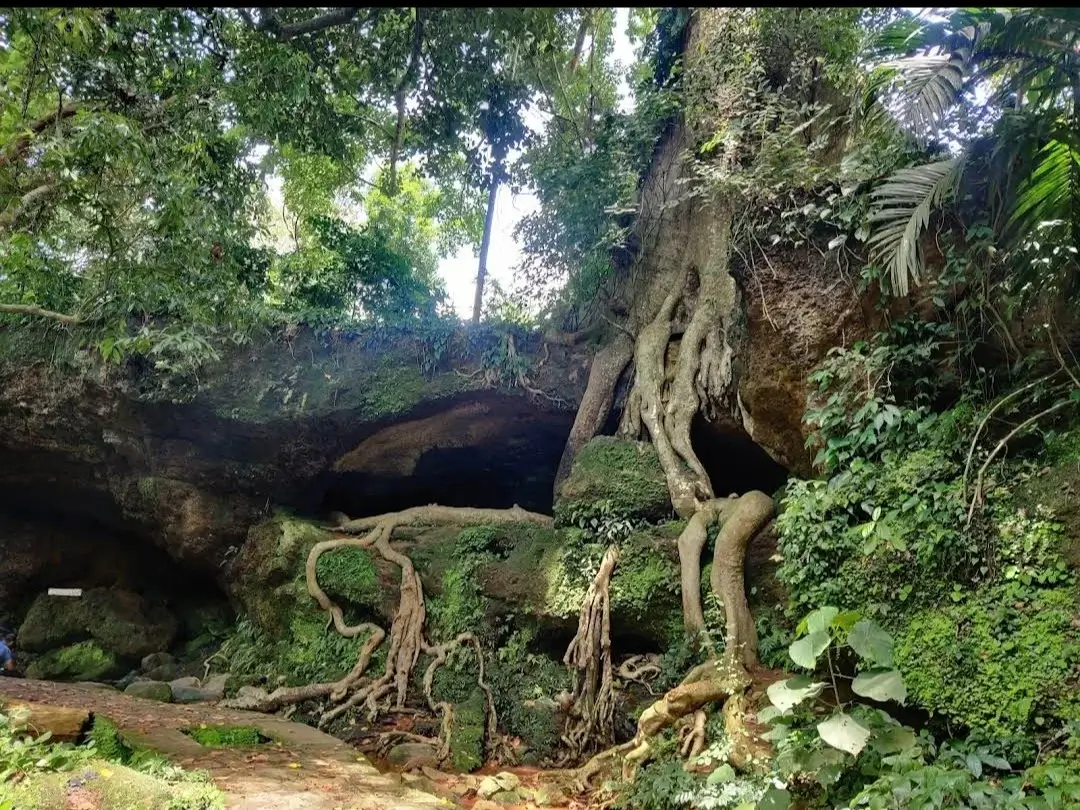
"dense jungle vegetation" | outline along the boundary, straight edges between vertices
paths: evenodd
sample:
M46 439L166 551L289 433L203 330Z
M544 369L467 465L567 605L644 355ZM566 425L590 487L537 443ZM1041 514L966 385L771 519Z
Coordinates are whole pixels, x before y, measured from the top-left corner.
M615 10L572 8L0 9L0 333L47 329L83 352L82 364L194 380L228 348L306 329L339 336L367 328L411 336L430 362L465 318L495 336L482 361L490 385L534 391L519 340L591 347L593 364L559 470L554 518L522 510L435 506L347 521L332 540L315 542L294 583L320 610L273 619L293 633L285 645L246 620L221 648L234 676L270 671L284 676L254 698L256 709L293 711L323 727L425 696L442 759L462 771L515 756L507 740L520 737L597 806L628 808L950 808L1040 810L1080 807L1080 513L1075 506L1080 457L1077 265L1080 242L1080 11L975 7L914 14L904 9L630 9L631 65L614 64ZM701 420L739 419L745 307L779 255L816 258L832 286L855 291L874 326L865 336L831 347L810 374L803 421L813 469L794 471L780 492L717 492L691 434ZM535 654L535 628L480 631L492 609L479 572L544 563L560 573L547 607L578 622L562 666ZM535 192L540 205L517 229L525 257L510 291L484 281L498 188ZM389 544L395 530L418 523L455 526L439 595L426 599L416 559ZM438 263L466 244L479 251L475 310L455 314L438 277ZM376 554L400 569L400 597L388 630L350 608L373 601ZM28 756L0 715L0 780L64 766L68 752ZM777 537L775 587L746 590L742 574L749 544L768 525ZM618 662L610 627L625 614L663 641L663 655ZM656 538L678 546L678 562L649 555ZM619 711L635 684L646 690L627 723ZM559 697L560 727L534 704ZM280 178L284 210L270 204L269 178ZM671 600L676 621L658 617L655 600Z

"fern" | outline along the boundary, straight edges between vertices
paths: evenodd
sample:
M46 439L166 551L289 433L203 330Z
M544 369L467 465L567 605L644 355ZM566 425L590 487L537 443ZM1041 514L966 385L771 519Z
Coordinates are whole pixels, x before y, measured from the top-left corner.
M910 279L919 282L923 260L920 241L933 211L940 208L953 197L965 164L964 158L951 158L937 162L898 171L872 193L870 221L875 227L869 242L872 259L889 271L895 294L907 295Z

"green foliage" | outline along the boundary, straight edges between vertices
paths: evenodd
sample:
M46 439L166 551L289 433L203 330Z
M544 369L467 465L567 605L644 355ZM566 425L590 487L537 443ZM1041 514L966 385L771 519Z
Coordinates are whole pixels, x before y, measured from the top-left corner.
M656 745L657 751L652 760L637 773L633 781L623 786L614 806L628 810L669 810L684 803L680 798L693 793L698 784L697 779L686 771L680 758L674 755L674 745L669 739L665 739L666 744Z
M66 743L51 742L51 733L47 732L39 737L32 737L19 730L24 726L25 718L19 713L10 714L0 711L0 785L21 780L35 773L70 770L87 761L92 755L92 751Z
M338 680L355 665L363 639L348 639L327 627L324 615L312 610L299 612L275 634L268 633L258 628L246 619L242 619L231 637L224 642L218 654L227 664L226 670L238 678L261 680L275 686L281 677L289 686Z
M466 773L476 770L483 764L486 709L484 693L477 687L472 692L467 700L454 705L449 742L450 760L456 771Z
M106 718L99 716L95 716L90 734L90 739L95 749L101 756L110 761L126 764L131 760L133 753L132 747L124 740L115 724Z
M251 747L265 743L268 739L255 728L248 726L203 725L182 730L203 747L222 748Z
M915 734L892 719L886 712L844 697L839 690L838 680L849 680L853 695L878 703L892 701L904 704L907 694L903 678L893 666L893 639L877 625L856 612L843 612L828 605L808 614L797 627L800 637L789 646L790 659L798 666L816 672L823 660L827 681L801 675L771 684L767 691L772 706L758 713L758 720L773 725L768 736L777 746L776 767L785 779L808 774L827 789L868 750L871 758L904 750L915 744ZM852 677L841 671L841 665L852 658L857 662L857 673ZM833 692L829 700L805 704L818 698L827 687Z

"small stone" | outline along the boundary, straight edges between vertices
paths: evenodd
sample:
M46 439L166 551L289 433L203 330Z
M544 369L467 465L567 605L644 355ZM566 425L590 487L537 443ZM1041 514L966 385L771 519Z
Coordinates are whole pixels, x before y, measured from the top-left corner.
M407 742L399 744L390 749L387 755L387 760L392 764L399 766L423 767L425 765L432 766L437 765L438 753L434 746L424 743Z
M503 790L509 791L516 790L520 784L519 778L513 772L499 772L494 777L502 787Z
M209 678L202 684L202 688L207 691L217 694L219 700L224 697L226 685L229 677L228 674L220 674Z
M492 796L492 800L500 805L512 805L522 803L522 797L517 791L511 790L505 790L497 793Z
M144 672L148 672L159 667L175 665L175 660L173 656L166 652L155 652L142 658L140 668Z
M485 799L478 799L473 805L473 810L503 810L503 807L497 802Z
M170 686L174 689L179 688L201 688L201 681L196 677L181 677L170 682Z
M450 790L455 796L462 797L474 792L474 786L468 781L462 781L454 783L450 786Z
M124 694L135 697L167 703L173 701L173 691L168 683L153 681L140 681L132 683L124 690Z
M501 783L494 776L489 776L482 780L477 788L477 795L482 799L489 799L495 794L505 789Z

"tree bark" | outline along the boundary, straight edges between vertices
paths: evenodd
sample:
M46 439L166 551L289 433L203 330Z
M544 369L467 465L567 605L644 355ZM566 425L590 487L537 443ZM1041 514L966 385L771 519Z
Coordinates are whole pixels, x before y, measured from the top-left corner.
M501 176L501 164L497 162L492 172L487 204L483 233L479 252L478 273L476 281L472 319L473 324L479 323L481 315L483 294L487 273L487 261L490 245L495 207Z
M423 39L423 9L416 7L411 50L406 67L395 89L396 121L389 163L389 191L391 196L396 195L398 189L397 168L403 143L406 114L406 98L409 87L418 67Z

